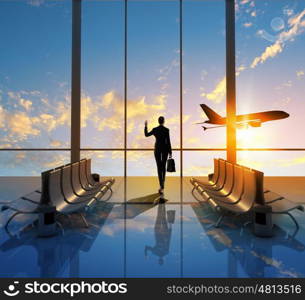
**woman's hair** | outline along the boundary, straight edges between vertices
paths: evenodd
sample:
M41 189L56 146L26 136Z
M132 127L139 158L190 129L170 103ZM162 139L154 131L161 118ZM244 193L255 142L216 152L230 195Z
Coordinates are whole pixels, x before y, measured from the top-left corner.
M162 116L161 115L158 119L159 124L162 125L164 124L165 120L166 119Z

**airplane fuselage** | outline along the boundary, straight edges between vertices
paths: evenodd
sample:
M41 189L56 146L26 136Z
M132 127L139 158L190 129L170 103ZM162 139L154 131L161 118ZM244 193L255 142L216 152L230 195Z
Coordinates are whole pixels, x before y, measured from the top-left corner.
M265 112L261 112L249 114L239 115L236 116L236 123L250 123L251 126L251 122L256 123L262 123L270 121L284 119L289 117L289 114L283 111L267 111ZM223 117L215 120L209 120L204 123L219 125L226 125L227 121L227 118Z

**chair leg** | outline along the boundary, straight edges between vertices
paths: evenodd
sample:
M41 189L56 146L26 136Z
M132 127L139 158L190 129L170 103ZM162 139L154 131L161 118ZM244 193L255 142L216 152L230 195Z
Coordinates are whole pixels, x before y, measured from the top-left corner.
M214 225L214 227L218 228L220 225L222 221L225 216L225 214L222 214L218 219Z
M247 222L243 223L244 224L241 226L246 227L249 225L253 223L253 221L245 221Z
M86 219L82 213L79 214L82 220L85 225L86 228L89 228L89 225Z
M282 200L285 198L283 197L280 197L276 198L270 201L267 201L266 204L270 204L277 201Z
M14 237L13 233L12 235L11 232L9 231L9 227L8 229L10 223L16 216L22 214L19 212L14 213L10 218L9 218L4 227L5 230L10 237Z
M57 220L56 223L57 225L61 230L63 237L65 234L65 232L63 227L61 223Z
M292 215L292 213L291 215L288 211L286 214L292 219L296 226L297 230L299 230L299 226L296 220Z

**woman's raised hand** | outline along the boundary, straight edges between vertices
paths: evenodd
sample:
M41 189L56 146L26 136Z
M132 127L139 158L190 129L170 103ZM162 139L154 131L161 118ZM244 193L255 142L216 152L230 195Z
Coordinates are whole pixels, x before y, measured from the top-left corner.
M145 126L146 128L148 124L147 119L144 124L145 124Z

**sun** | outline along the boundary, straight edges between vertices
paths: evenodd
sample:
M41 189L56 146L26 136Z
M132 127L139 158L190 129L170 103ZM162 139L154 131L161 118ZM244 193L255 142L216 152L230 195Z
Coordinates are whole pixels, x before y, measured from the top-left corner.
M261 133L261 131L256 128L248 127L246 128L238 129L237 132L237 147L242 148L260 148L263 143L265 139Z

